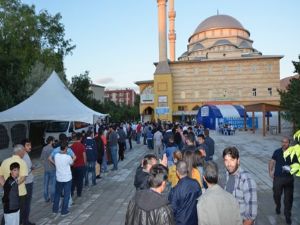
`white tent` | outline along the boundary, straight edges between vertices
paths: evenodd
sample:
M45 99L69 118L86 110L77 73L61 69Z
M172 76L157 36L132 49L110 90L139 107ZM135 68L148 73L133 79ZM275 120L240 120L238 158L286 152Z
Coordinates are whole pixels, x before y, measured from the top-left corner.
M79 101L69 90L60 79L54 71L44 84L30 97L19 104L7 110L0 113L0 123L4 122L21 121L48 120L71 121L79 121L88 123L92 124L96 120L100 118L104 118L107 114L102 114L95 111L89 108Z

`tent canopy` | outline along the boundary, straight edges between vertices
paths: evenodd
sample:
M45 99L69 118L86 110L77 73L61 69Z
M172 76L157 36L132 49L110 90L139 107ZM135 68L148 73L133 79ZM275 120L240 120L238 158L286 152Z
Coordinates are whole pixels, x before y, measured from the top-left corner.
M4 122L21 121L49 120L68 121L79 121L88 123L92 124L96 120L100 118L105 118L106 114L102 114L95 111L89 108L79 101L69 90L60 79L54 71L44 84L31 96L19 104L7 110L0 113L0 123Z
M197 116L197 123L202 124L206 127L210 129L215 129L216 127L216 119L221 118L239 118L244 117L244 107L241 105L203 105L199 110Z

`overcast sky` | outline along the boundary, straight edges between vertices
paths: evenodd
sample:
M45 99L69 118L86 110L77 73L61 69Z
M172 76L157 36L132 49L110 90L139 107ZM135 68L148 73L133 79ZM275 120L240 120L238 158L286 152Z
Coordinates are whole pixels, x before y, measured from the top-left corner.
M88 70L94 83L111 88L122 87L132 87L136 89L135 81L153 79L153 74L155 70L153 63L158 60L157 1L153 0L53 0L23 0L22 3L35 4L37 11L44 9L48 10L51 14L60 13L66 32L66 38L70 38L77 47L72 54L65 58L65 66L68 79L83 72ZM237 19L250 33L254 48L266 55L285 55L280 64L281 68L280 74L281 78L292 75L294 70L291 60L297 60L300 53L300 39L299 18L300 0L283 1L261 0L244 1L236 0L211 0L207 1L195 0L175 0L176 19L175 26L177 36L176 49L176 57L180 56L186 49L188 39L200 23L209 16L216 15L218 10L220 14L230 15Z

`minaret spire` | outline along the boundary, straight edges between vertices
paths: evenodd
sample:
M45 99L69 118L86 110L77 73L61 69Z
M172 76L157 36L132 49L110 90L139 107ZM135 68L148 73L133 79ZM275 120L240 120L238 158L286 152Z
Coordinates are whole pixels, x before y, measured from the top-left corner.
M175 49L176 36L175 27L175 21L176 13L174 9L174 1L176 0L169 0L169 11L168 15L169 19L169 38L170 56L170 61L174 62L176 58Z

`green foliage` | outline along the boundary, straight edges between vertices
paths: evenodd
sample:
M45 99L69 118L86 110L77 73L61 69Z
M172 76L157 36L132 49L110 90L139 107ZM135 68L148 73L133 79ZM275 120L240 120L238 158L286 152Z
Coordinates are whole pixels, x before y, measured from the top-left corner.
M59 14L52 16L47 11L43 10L38 13L35 12L35 7L24 4L19 0L0 0L0 72L1 76L0 89L0 111L4 110L22 101L33 93L32 92L43 83L35 82L35 86L27 90L28 82L34 80L43 82L45 77L36 79L36 72L33 71L37 65L43 65L43 71L50 71L54 70L63 76L65 80L63 61L64 56L69 55L76 46L71 45L71 40L64 40L65 32L63 24L61 22L61 15Z
M294 72L300 74L300 55L298 55L299 62L293 61L292 62L295 68Z
M80 76L73 76L70 88L74 95L84 104L89 106L92 102L92 91L90 90L91 80L89 76L89 72L87 71L83 72L85 73L78 75Z
M296 157L298 162L291 165L291 174L295 174L300 177L300 130L298 130L294 135L293 137L297 145L291 146L284 152L284 158L290 157L291 161L292 161L294 157Z
M300 110L300 77L296 78L291 79L289 85L288 85L286 90L278 90L281 99L280 102L281 107L284 109L284 112L282 113L283 117L289 121L294 123L296 128L296 129L300 129L300 118L299 114ZM300 71L299 70L300 62L292 62L294 63L296 73ZM299 61L300 61L300 55L299 57Z

